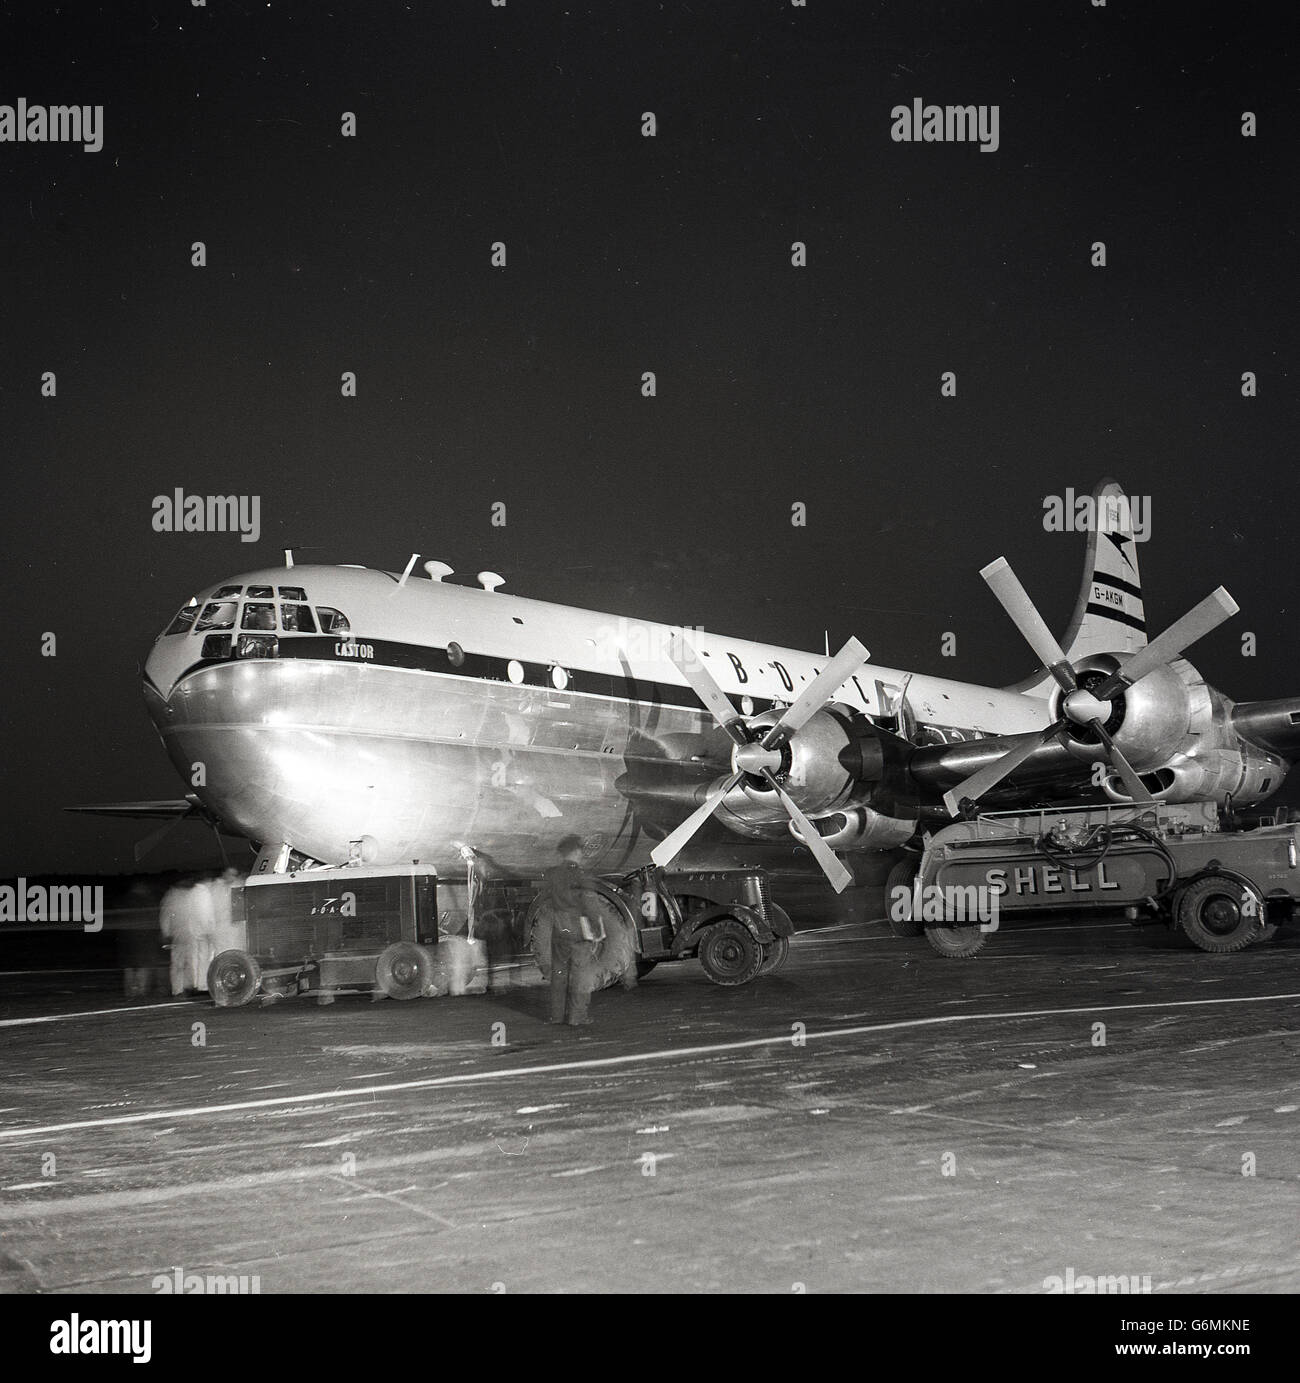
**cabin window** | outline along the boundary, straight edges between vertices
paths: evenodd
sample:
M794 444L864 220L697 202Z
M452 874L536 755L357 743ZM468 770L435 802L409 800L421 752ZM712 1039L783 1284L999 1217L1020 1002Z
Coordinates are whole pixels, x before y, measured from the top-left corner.
M245 630L272 631L276 628L275 609L274 604L249 602L244 605L241 621L241 628Z
M287 632L313 633L317 630L309 605L282 604L280 608L281 628Z
M249 586L247 590L247 596L251 599L270 599L274 598L274 589L270 586Z
M231 634L211 634L205 638L202 648L202 658L207 659L224 659L229 657L231 652Z
M206 605L195 626L196 632L204 632L208 630L233 629L237 605L233 600L211 602Z
M278 588L280 599L301 602L306 602L307 598L304 588L292 587L283 586Z
M236 656L240 658L272 658L278 656L278 638L273 634L241 634L236 645Z
M456 642L450 642L447 647L447 653L448 659L452 666L457 667L463 666L465 659L465 654L463 648Z
M240 595L242 591L242 587L238 585L227 585L219 588L213 592L211 599L218 600L225 598L236 597Z
M198 604L190 603L179 611L175 618L164 632L168 635L185 633L192 627L199 612Z
M348 619L339 611L330 607L316 607L316 613L320 623L321 632L328 634L346 634L351 631Z

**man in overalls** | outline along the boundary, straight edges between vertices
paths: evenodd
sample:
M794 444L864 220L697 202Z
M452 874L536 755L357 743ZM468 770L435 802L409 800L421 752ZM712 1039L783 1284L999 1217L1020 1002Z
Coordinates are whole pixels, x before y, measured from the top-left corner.
M582 843L580 836L570 835L562 839L556 847L562 862L545 872L541 896L550 906L552 920L550 950L550 1022L559 1023L567 1022L575 1027L592 1023L588 1013L591 978L594 971L596 946L605 936L604 926L591 898L583 896L595 888L595 881L581 869Z

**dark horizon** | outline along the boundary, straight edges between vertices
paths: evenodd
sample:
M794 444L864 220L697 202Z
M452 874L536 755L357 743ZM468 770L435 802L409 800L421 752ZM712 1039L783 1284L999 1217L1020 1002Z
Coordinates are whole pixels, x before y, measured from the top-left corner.
M1153 534L1139 553L1152 635L1222 582L1243 612L1190 653L1207 680L1237 701L1300 693L1289 549L1300 480L1286 450L1296 434L1295 34L1263 8L1179 7L1177 24L1111 7L855 5L669 7L487 4L429 12L217 5L135 15L0 8L5 57L0 102L103 105L103 147L0 142L11 213L0 231L6 329L0 336L0 412L10 459L4 550L13 623L4 647L7 806L0 875L126 871L148 824L68 816L67 804L183 795L143 709L138 668L160 630L195 589L297 552L300 559L402 569L411 553L503 574L514 593L802 648L857 635L883 664L1006 686L1031 671L1032 657L976 573L1005 553L1058 633L1074 605L1085 537L1043 531L1043 498L1111 477L1152 502ZM999 148L891 140L891 108L915 100L999 106ZM176 490L260 496L261 538L154 531L152 502ZM206 829L184 825L144 865L151 872L217 861ZM792 503L807 504L807 528L790 526Z

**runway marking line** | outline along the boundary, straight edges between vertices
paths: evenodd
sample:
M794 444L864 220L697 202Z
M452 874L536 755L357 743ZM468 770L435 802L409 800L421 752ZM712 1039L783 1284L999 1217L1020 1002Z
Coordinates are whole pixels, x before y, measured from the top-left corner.
M149 1011L181 1006L194 1007L193 1000L174 1000L165 1003L125 1006L117 1008L7 1019L0 1020L0 1027L10 1027L62 1021L91 1016L99 1016Z
M443 1076L366 1087L163 1110L46 1125L0 1130L0 1140L265 1109L393 1093L547 1074L611 1068L652 1061L674 1061L718 1053L791 1045L792 1033L697 1046ZM959 1023L1108 1012L1137 1011L1299 1000L1300 992L1267 995L1162 1001L987 1013L939 1015L821 1031L808 1031L800 1035L800 1043Z

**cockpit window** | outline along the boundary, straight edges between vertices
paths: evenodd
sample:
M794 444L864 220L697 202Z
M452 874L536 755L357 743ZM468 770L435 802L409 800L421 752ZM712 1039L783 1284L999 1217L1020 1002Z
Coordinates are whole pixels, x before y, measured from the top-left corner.
M196 632L219 629L233 629L237 604L231 600L212 602L206 605L195 626Z
M242 587L238 585L225 585L214 591L211 598L215 600L231 597L236 597L240 595Z
M304 602L308 599L303 588L283 586L278 588L280 597L285 600Z
M280 608L281 626L284 631L289 632L314 633L316 629L310 606L295 604L282 604Z
M272 599L274 596L274 589L270 586L249 586L247 590L247 596L251 599Z
M169 635L185 633L192 627L200 609L196 603L192 602L181 609L164 633Z
M269 603L255 603L250 601L244 604L240 628L247 630L272 631L276 628L274 605Z
M350 632L350 624L346 617L339 610L328 607L316 607L316 612L319 619L322 632L329 634L345 634Z

